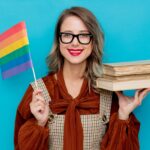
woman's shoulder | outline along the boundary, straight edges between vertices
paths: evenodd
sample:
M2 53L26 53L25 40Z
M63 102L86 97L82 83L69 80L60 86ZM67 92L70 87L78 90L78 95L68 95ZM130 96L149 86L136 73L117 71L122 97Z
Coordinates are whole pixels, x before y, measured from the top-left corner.
M52 72L49 72L47 75L41 78L45 84L50 83L55 83L56 81L56 77L55 79L56 73Z
M45 87L50 86L54 86L52 85L56 84L55 73L53 72L49 72L48 74L42 77L37 79L35 83L35 81L31 82L30 85L32 85L33 88L36 84L37 81L38 84L43 84L43 83L47 86Z

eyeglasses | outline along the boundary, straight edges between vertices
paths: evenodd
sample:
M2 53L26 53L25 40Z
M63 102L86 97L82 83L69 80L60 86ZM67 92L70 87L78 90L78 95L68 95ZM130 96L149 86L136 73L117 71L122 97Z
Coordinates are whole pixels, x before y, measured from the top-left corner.
M86 45L89 44L93 36L91 36L93 35L89 33L75 34L70 33L60 32L59 37L60 35L60 39L62 43L67 44L71 43L74 39L76 37L79 43L82 44Z

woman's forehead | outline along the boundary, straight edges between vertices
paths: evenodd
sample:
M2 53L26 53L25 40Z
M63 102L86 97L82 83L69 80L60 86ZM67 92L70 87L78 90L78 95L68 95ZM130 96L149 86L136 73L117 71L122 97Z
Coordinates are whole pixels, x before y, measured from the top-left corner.
M64 31L72 31L77 32L75 31L80 32L84 32L88 31L88 30L85 24L84 23L79 17L75 16L69 16L65 18L61 25L60 31L61 30L62 31L66 30Z

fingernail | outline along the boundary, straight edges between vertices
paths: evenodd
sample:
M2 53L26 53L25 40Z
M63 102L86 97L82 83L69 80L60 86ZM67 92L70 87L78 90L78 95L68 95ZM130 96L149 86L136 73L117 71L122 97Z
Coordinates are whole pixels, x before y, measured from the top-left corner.
M37 91L41 92L44 90L40 89Z

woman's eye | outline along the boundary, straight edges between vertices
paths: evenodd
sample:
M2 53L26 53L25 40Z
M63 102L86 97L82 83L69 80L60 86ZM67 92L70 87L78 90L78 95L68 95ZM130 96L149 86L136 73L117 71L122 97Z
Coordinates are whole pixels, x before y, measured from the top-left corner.
M90 36L87 34L83 34L79 36L82 38L86 38Z
M69 34L63 34L63 37L71 37L71 35Z

